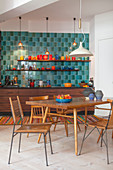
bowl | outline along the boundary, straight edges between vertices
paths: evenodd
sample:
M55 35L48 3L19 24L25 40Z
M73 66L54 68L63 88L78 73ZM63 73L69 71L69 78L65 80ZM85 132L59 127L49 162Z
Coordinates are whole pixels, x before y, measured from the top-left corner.
M84 85L88 85L88 83L79 83L80 87L83 87Z
M72 85L72 83L64 83L64 86L67 87L71 87Z
M59 103L68 103L72 101L72 97L71 99L57 99L56 97L56 101Z

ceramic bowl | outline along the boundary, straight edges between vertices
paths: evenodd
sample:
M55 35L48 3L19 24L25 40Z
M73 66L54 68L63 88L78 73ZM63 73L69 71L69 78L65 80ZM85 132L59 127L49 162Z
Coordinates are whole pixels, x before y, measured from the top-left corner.
M72 97L71 99L57 99L56 97L56 101L59 103L68 103L72 101Z
M72 85L72 83L64 83L64 86L67 87L71 87Z

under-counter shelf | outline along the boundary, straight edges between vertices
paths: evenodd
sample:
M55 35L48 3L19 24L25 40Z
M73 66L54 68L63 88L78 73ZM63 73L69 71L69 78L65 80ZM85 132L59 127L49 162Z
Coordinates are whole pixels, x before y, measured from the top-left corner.
M26 62L91 62L91 60L16 60L21 62L23 61Z
M13 70L9 69L11 70L5 70L8 71L79 71L79 69L67 70L45 70L47 69L43 70Z

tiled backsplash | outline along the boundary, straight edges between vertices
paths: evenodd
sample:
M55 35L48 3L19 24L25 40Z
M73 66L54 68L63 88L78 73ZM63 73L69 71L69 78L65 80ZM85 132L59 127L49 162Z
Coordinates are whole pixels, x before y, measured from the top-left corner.
M28 78L33 78L31 79L39 80L38 79L46 81L46 80L50 80L52 86L62 86L66 82L71 82L73 86L80 86L77 84L83 80L85 80L85 82L88 82L89 78L89 63L87 62L36 62L37 67L49 67L54 66L58 67L59 65L62 69L63 66L75 67L80 69L81 70L77 72L75 71L63 71L65 72L57 71L51 71L45 72L47 71L41 72L29 71L23 72L25 71L4 71L9 67L16 67L17 69L17 65L27 64L31 65L35 64L33 62L29 63L25 62L19 62L16 60L20 59L20 56L24 56L24 58L28 57L29 56L36 56L40 54L44 55L47 47L50 53L54 56L57 54L60 56L64 56L64 57L70 53L74 49L79 47L79 42L83 40L83 34L65 33L38 33L20 32L8 32L1 32L1 49L2 47L1 56L1 76L2 84L4 84L6 75L10 75L10 81L15 75L18 76L18 82L21 86L25 84L27 87L27 82ZM83 44L85 48L89 49L89 34L85 34L85 40ZM20 34L21 36L21 40L24 45L24 49L22 50L18 49L18 43L20 39ZM71 46L75 38L76 39L77 45L76 47ZM25 75L25 80L22 79L23 75ZM35 81L35 86L37 86L37 81Z

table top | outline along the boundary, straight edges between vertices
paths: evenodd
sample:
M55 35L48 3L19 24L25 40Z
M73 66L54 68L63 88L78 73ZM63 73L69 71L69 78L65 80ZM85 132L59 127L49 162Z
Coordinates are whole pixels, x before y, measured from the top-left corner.
M48 100L32 101L26 101L27 106L28 105L41 106L53 108L58 108L67 109L71 109L84 107L88 107L102 104L106 104L109 103L106 99L102 100L98 100L90 101L92 100L87 100L83 97L76 97L78 98L73 98L71 102L69 103L57 103L56 100Z

